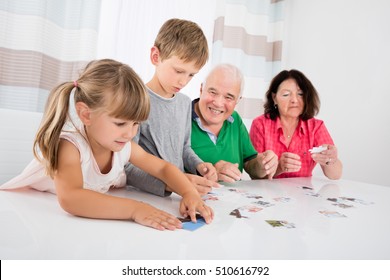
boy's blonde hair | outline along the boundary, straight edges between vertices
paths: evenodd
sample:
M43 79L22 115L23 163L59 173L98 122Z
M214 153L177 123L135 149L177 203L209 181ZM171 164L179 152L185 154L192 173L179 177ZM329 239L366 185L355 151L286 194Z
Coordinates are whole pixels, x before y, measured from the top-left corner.
M197 67L202 68L208 60L208 46L206 37L200 27L195 23L191 21L174 18L165 22L160 29L156 38L154 44L158 49L162 60L167 59L175 55L182 60L186 62L190 62L194 61Z
M70 99L71 92L75 87L74 96L74 103L83 102L92 110L103 113L104 112L113 117L126 120L139 121L143 121L147 119L150 111L150 101L143 82L133 69L127 65L111 59L94 60L88 64L77 81L66 82L59 85L51 91L47 101L43 118L35 139L33 148L34 156L44 164L47 174L53 177L58 167L58 152L60 140L60 134L66 123L71 123L71 119L69 115Z

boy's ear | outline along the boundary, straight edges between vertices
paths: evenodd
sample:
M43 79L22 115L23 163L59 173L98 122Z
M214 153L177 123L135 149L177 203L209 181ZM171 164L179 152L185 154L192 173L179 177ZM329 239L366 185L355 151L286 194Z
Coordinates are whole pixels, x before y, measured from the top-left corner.
M88 106L83 102L77 102L75 105L76 110L77 114L84 125L89 125L91 122L91 112Z
M154 45L151 49L151 51L150 58L153 65L159 64L158 63L160 58L160 54L159 49L155 46Z

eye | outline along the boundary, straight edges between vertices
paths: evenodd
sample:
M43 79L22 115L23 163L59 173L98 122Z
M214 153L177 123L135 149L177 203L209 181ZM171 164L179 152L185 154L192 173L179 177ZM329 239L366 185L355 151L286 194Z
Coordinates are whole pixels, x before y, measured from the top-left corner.
M114 122L116 126L117 125L119 127L121 127L125 125L127 123L125 122Z
M303 92L299 92L298 95L302 97L303 95L304 97L304 93Z
M229 101L233 101L236 99L232 96L228 95L224 98L227 99Z

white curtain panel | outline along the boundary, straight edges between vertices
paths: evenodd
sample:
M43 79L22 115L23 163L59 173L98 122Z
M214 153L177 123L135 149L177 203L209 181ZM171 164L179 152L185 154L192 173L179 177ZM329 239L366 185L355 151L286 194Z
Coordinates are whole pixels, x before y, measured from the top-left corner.
M87 61L96 58L97 40L100 9L100 0L65 0L57 1L35 0L0 0L0 108L42 112L49 92L58 83L74 79Z
M283 1L271 0L217 0L217 6L213 37L213 51L212 63L215 64L222 62L230 63L240 68L243 73L245 80L245 85L243 98L235 109L246 119L252 119L263 112L263 104L262 100L270 81L281 69L282 40L283 36Z

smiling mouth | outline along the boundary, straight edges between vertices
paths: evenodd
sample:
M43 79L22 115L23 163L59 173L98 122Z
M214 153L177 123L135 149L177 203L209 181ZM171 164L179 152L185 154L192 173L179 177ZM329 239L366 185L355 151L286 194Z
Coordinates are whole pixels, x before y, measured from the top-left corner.
M209 106L209 110L214 114L218 114L218 115L223 113L223 111L214 109L210 107Z

